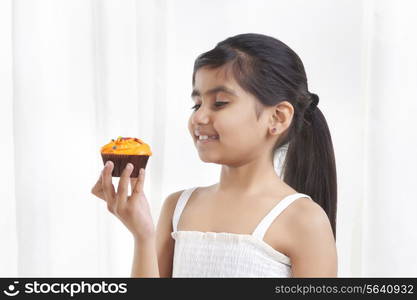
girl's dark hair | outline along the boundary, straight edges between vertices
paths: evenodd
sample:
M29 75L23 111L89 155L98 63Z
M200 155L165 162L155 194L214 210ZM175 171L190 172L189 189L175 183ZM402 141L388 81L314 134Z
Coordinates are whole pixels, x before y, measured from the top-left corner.
M198 56L194 65L192 81L194 87L196 71L202 67L213 69L223 66L232 71L234 78L243 89L256 97L261 102L256 105L255 112L258 120L264 106L275 106L282 101L289 101L294 107L293 120L284 134L280 136L271 153L271 162L274 150L288 143L288 148L285 160L283 164L283 180L298 192L307 194L323 208L329 218L335 240L336 240L337 188L337 181L335 159L331 136L326 120L319 108L312 109L311 103L318 100L318 96L308 91L307 79L303 64L298 55L284 43L272 37L260 34L248 33L234 36L218 43L215 48Z

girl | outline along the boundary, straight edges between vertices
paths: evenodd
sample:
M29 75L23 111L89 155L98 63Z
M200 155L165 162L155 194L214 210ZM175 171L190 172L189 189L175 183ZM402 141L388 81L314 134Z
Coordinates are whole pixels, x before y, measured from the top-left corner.
M325 119L318 106L318 96L308 91L307 80L303 64L297 54L279 40L262 34L240 34L218 43L214 49L202 54L196 59L192 79L193 88L191 96L195 104L187 126L202 161L222 165L219 182L210 186L194 187L171 194L164 202L156 229L153 223L148 203L143 191L144 168L136 181L131 178L132 194L128 196L129 177L133 168L129 164L121 175L117 193L112 184L112 162L108 161L92 192L107 202L108 209L120 219L133 234L135 244L132 277L337 277L336 228L336 213L337 193L335 159L330 133ZM281 171L274 168L280 152L288 147Z

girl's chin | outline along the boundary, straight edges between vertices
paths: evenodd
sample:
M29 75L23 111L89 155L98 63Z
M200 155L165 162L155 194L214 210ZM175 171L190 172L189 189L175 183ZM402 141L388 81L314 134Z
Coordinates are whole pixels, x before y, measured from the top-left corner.
M210 155L199 153L199 158L200 156L201 161L208 163L218 163L218 160L214 157Z

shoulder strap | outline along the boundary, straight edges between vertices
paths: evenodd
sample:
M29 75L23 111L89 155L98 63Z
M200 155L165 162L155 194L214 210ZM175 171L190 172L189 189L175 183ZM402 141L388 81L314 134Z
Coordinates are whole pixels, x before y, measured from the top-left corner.
M180 217L185 206L188 200L192 193L197 187L192 187L194 188L187 189L182 192L178 200L174 211L172 220L173 230L174 232L177 231L177 227Z
M298 199L303 197L307 197L311 199L311 197L305 194L300 193L296 193L288 196L281 200L261 221L255 229L252 235L256 237L262 241L267 230L272 223L280 214L286 208L293 202Z

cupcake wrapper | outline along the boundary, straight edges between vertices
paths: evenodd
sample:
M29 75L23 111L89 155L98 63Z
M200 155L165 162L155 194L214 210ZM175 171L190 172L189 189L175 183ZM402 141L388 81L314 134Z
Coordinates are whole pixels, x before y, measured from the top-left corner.
M105 154L101 154L102 156L103 164L110 160L114 163L114 168L112 172L112 177L120 177L123 171L128 163L133 163L134 168L130 176L131 178L139 176L139 172L140 168L146 169L146 167L149 157L148 155L127 155Z

